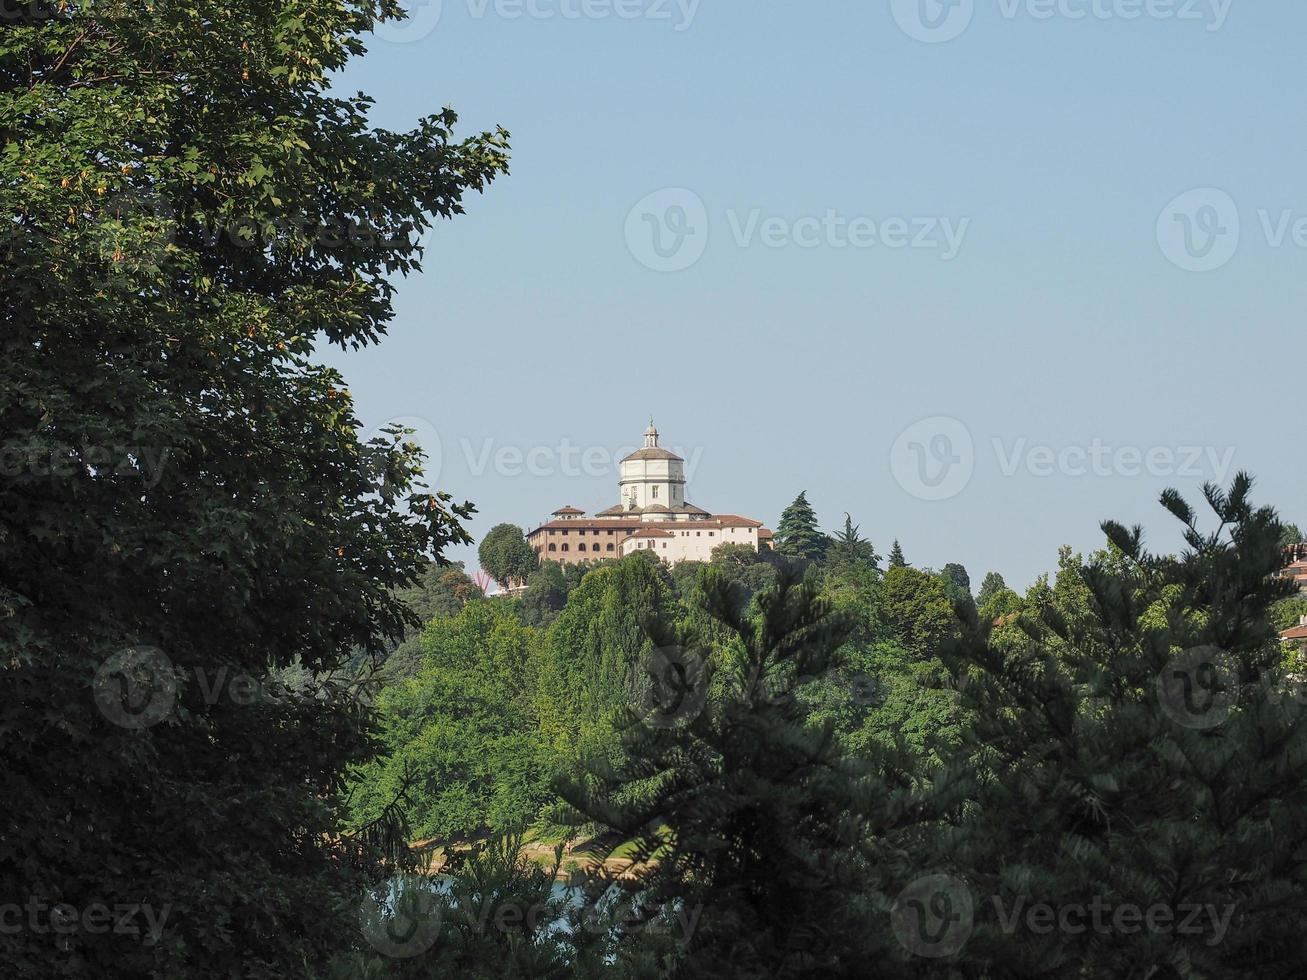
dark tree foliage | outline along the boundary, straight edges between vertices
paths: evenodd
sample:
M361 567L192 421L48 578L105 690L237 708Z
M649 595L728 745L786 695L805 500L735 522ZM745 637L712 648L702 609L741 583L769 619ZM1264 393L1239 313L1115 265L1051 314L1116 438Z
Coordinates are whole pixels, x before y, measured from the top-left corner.
M830 725L808 725L800 692L806 684L836 667L849 625L817 596L815 583L784 569L775 587L757 596L757 619L745 616L738 593L722 575L709 569L703 582L711 612L733 637L721 678L713 679L710 654L691 637L677 637L658 624L652 627L661 651L650 670L654 699L628 720L623 739L623 762L619 767L596 766L586 778L567 778L560 787L571 821L596 824L607 832L595 845L601 857L620 844L633 845L635 878L624 883L651 916L676 909L696 915L697 926L668 977L859 976L902 951L889 936L882 889L888 867L877 832L904 822L913 800L909 776L885 755L852 756L842 748ZM723 692L718 704L706 704L715 679Z
M0 36L0 433L4 462L0 486L0 894L5 902L65 907L78 916L97 906L148 906L162 925L155 936L116 930L0 929L0 973L8 977L294 977L357 932L357 889L377 872L372 847L403 842L392 811L353 841L338 838L342 773L371 752L368 712L351 686L329 679L298 690L278 683L279 669L298 662L311 679L338 668L355 648L382 654L414 619L397 595L448 542L462 541L468 508L414 488L421 456L396 429L366 444L340 375L314 362L314 337L353 347L377 341L391 316L394 279L420 267L415 235L506 168L504 133L455 141L452 111L420 120L410 133L370 129L366 96L333 97L328 79L363 49L361 36L396 3L238 0L135 4L73 2L8 8Z
M1269 615L1290 586L1274 577L1280 562L1281 528L1272 510L1249 502L1250 479L1241 474L1228 491L1204 488L1218 527L1204 533L1193 510L1172 490L1163 495L1164 506L1184 523L1188 550L1179 557L1157 557L1143 550L1141 529L1104 524L1112 548L1080 568L1087 615L1068 620L1051 604L1021 618L1028 642L996 648L987 641L989 625L973 621L960 645L945 652L973 722L946 786L972 800L965 817L926 852L953 870L975 901L975 928L957 964L965 977L1297 977L1307 962L1307 785L1307 708L1299 678L1286 674ZM1046 929L1025 914L1045 905L1080 929ZM1113 919L1121 908L1134 917Z
M851 567L865 567L873 571L878 571L880 558L871 542L861 536L860 525L854 525L850 514L846 513L843 527L831 536L829 549L826 555L826 561L829 567L842 570Z
M786 556L805 561L815 561L823 557L829 544L829 540L819 527L815 512L807 499L806 491L800 493L782 513L777 529L775 539L777 551Z

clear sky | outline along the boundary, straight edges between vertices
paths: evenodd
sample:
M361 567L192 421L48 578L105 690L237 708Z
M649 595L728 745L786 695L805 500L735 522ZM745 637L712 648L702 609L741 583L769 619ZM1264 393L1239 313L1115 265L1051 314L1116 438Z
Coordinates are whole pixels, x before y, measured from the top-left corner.
M392 28L339 82L376 97L375 124L396 128L452 104L466 133L503 124L512 134L512 173L433 233L425 272L402 285L396 323L379 348L330 357L344 371L366 424L412 418L439 459L437 484L477 504L476 538L502 520L530 526L564 503L593 511L617 502L614 455L637 444L652 414L667 444L690 460L688 498L708 510L753 516L774 527L782 508L803 489L829 528L848 510L885 555L896 536L914 565L966 564L975 585L992 568L1020 587L1055 565L1057 546L1097 547L1101 518L1145 523L1155 549L1178 547L1173 521L1155 502L1168 484L1196 499L1202 482L1247 468L1286 517L1307 524L1307 347L1300 315L1307 286L1307 132L1302 113L1307 4L1282 0L831 0L446 0L421 7L409 28Z

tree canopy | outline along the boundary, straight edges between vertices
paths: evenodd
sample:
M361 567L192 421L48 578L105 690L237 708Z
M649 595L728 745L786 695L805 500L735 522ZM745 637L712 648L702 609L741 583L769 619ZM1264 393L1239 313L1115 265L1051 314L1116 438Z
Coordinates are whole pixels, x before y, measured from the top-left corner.
M0 427L17 470L0 481L0 741L5 763L0 894L81 909L95 903L168 909L165 934L153 944L118 930L93 937L79 930L58 944L28 929L0 934L0 960L21 975L285 976L299 973L357 932L357 890L380 872L372 836L340 839L344 773L374 751L358 690L337 673L356 649L382 655L416 619L398 595L450 543L464 541L469 507L418 488L422 457L398 429L366 442L342 377L315 359L317 337L349 348L377 342L390 320L397 279L420 268L419 234L506 170L506 133L455 138L452 110L419 120L409 132L372 128L366 95L340 97L329 88L379 18L399 15L391 3L199 1L186 4L6 4L0 40L0 199L6 219L0 247ZM280 683L292 665L312 682L304 691Z

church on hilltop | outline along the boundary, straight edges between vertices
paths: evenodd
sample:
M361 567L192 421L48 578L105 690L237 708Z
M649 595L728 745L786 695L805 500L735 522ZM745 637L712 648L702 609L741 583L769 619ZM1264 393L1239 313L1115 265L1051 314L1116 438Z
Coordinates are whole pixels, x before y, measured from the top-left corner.
M551 520L530 531L526 538L541 560L575 564L625 556L639 550L648 550L670 565L683 561L709 561L713 549L723 544L740 544L759 549L772 547L772 532L751 518L728 514L715 514L687 502L684 459L659 445L659 434L652 421L645 433L644 446L624 458L619 465L619 502L587 518L584 511L568 505L552 513Z

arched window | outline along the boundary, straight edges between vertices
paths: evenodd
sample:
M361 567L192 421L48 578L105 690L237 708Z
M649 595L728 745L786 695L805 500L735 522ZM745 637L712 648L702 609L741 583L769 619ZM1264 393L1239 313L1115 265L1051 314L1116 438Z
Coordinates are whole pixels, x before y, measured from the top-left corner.
M585 552L587 549L585 543L580 543L578 546L578 552Z
M548 545L548 551L552 552L556 551L556 546L553 542Z
M563 543L560 549L564 552L568 552L569 550L569 546L567 543Z
M607 547L607 551L611 552L615 550L614 548L614 544L612 543L608 543Z

